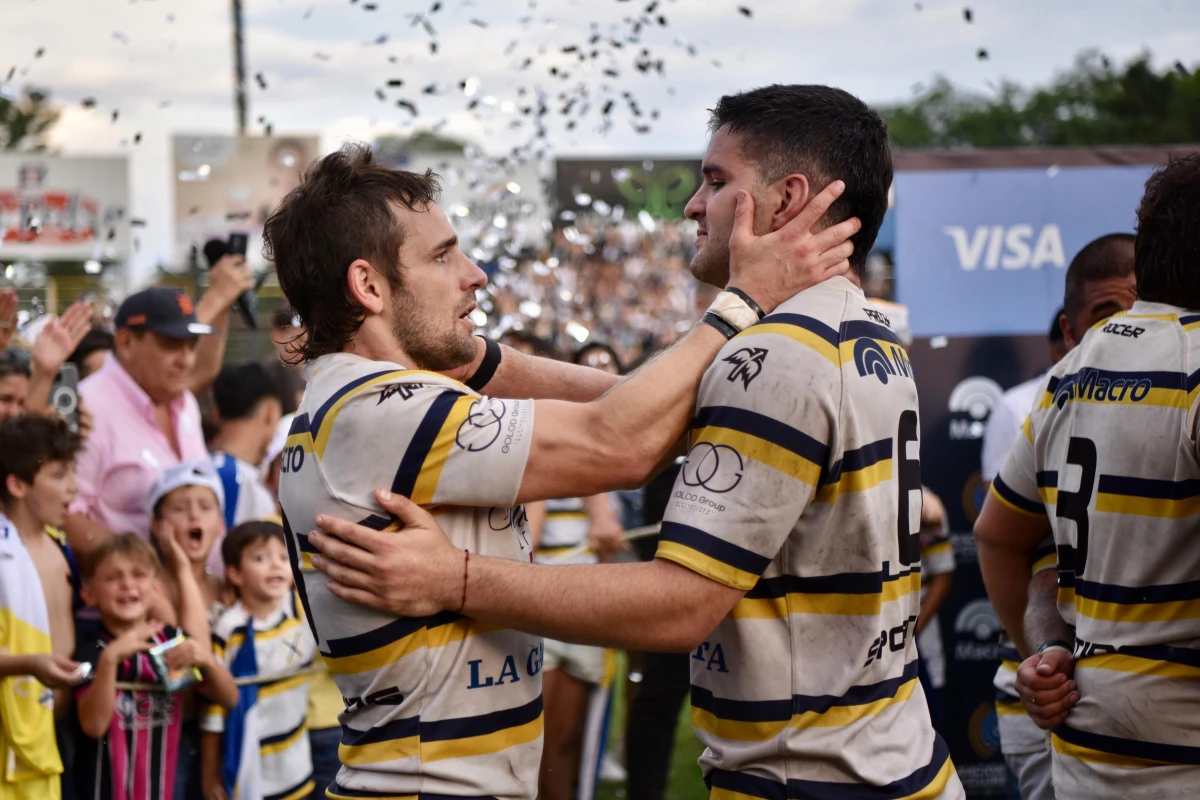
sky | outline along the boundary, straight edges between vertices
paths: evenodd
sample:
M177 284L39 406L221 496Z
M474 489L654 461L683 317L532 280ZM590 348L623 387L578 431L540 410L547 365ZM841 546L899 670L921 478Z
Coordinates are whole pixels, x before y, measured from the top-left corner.
M640 16L653 0L445 0L430 14L432 0L243 0L251 133L261 133L263 116L277 133L319 134L326 152L344 143L443 123L440 132L475 142L497 156L529 139L530 125L511 131L520 109L538 89L551 94L548 151L561 157L618 154L699 156L705 145L707 110L720 95L774 82L824 83L841 87L872 103L902 102L940 73L961 87L988 95L1004 78L1028 85L1047 82L1086 48L1096 48L1121 62L1149 50L1156 64L1200 66L1200 3L1195 0L922 0L659 0L639 44L612 50L606 39L629 33L623 18ZM50 142L63 155L129 155L132 216L146 220L133 261L134 280L145 280L172 252L172 134L235 132L230 3L226 0L0 0L0 78L16 68L8 88L37 85L65 106ZM584 84L594 107L572 132L563 129L555 94ZM601 59L585 68L562 46L585 45L593 30L603 35ZM465 110L460 80L477 78L480 103L483 121ZM644 46L665 72L640 73L631 66ZM630 92L652 130L637 133L623 92ZM607 96L615 99L611 128L601 131L598 111ZM410 19L424 12L436 37ZM418 117L394 104L401 98L416 104ZM552 66L571 73L565 80L548 73ZM89 96L97 102L91 110L80 105ZM436 83L436 96L421 92Z

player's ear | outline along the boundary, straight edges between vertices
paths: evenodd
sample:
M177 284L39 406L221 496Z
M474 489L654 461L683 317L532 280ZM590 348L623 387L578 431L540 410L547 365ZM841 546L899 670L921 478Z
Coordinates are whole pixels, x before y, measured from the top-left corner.
M346 276L347 288L354 301L370 314L377 315L382 313L386 290L383 284L387 282L384 276L367 261L363 259L357 259L348 266Z
M770 227L771 232L778 230L796 217L812 197L811 189L807 177L799 172L788 176L774 185L769 191L768 198L773 212Z

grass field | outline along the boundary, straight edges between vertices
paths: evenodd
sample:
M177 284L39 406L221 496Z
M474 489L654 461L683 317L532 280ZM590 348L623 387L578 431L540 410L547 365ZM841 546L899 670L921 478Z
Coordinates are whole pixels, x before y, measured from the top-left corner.
M690 708L685 702L677 726L665 800L707 800L709 793L703 782L697 760L704 748L693 733L690 718ZM624 730L625 707L624 694L627 665L623 653L620 660L620 670L617 680L609 747L613 746L620 732ZM627 796L626 784L606 783L601 782L596 795L596 800L619 800Z

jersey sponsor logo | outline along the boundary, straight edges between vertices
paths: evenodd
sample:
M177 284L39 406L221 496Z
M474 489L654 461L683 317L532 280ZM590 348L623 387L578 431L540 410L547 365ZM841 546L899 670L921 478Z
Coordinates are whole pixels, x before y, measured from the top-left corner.
M748 347L738 350L721 360L735 366L727 377L728 381L732 383L741 378L744 389L748 389L749 385L762 371L769 350L763 348Z
M1055 389L1054 402L1060 410L1069 402L1085 399L1096 402L1124 402L1127 398L1131 402L1138 403L1146 399L1154 383L1148 378L1119 378L1109 374L1105 377L1101 371L1093 368L1084 367L1077 373L1064 377Z
M681 471L683 483L688 486L702 488L714 493L721 494L728 493L739 485L743 477L744 461L740 453L730 445L701 442L697 443L690 452Z
M385 386L379 395L377 405L381 405L386 400L394 396L399 395L402 400L408 400L412 398L416 390L425 388L426 384L415 383L410 384L396 384Z
M472 404L467 416L460 425L456 433L456 443L459 448L472 452L479 452L487 449L495 443L500 436L503 426L503 418L506 411L506 405L500 400L492 400L486 408L480 408L482 401L478 401ZM469 435L468 441L464 444L464 433Z
M721 673L730 673L726 666L724 652L721 644L703 641L692 655L692 659L703 663L707 671L715 671Z
M890 356L881 343L873 339L862 337L855 341L853 352L855 366L860 376L873 375L886 385L890 377L899 374L910 378L912 374L911 363L901 348L889 345Z
M1138 338L1146 329L1144 328L1122 323L1111 322L1103 326L1102 332L1124 337Z
M1043 225L1035 239L1033 226L1024 224L1009 226L977 226L969 233L964 226L948 226L943 228L943 233L952 239L960 266L965 271L975 271L981 263L986 271L995 270L999 267L1006 270L1039 269L1047 265L1062 268L1066 267L1061 234L1058 226L1053 224Z
M972 661L993 660L997 658L998 648L998 637L1002 629L1001 622L989 601L984 597L965 604L960 610L955 620L954 629L956 633L970 635L969 639L960 636L955 647L955 658L960 661Z
M484 668L485 659L475 659L467 662L470 668L470 680L467 689L491 688L519 682L521 678L519 672L517 656L510 654L505 656L496 676L487 673L495 671L495 665L491 665L491 670ZM540 673L544 659L544 645L540 643L532 648L521 664L527 676L532 678Z
M280 469L282 473L291 473L300 471L303 466L305 458L305 452L302 445L293 445L291 446L285 446L281 454Z
M405 701L405 695L396 687L388 687L365 696L359 697L343 697L343 701L347 711L350 711L372 705L386 706L399 706Z
M888 630L881 631L869 647L867 657L863 667L869 666L874 662L882 659L888 653L904 652L909 637L915 634L917 619L917 615L910 615L903 623Z
M862 308L863 312L871 319L877 323L890 328L892 327L891 323L888 317L878 310L873 308Z
M983 438L985 430L985 422L991 411L1003 395L1003 390L997 382L985 376L971 376L958 383L951 392L948 404L949 411L956 414L966 414L968 418L951 418L949 434L951 440L971 440Z

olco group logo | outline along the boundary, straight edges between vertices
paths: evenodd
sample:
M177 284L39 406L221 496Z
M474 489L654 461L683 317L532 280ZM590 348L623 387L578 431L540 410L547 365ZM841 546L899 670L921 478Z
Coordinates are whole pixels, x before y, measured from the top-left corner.
M971 376L958 383L951 392L948 405L949 410L953 415L949 423L949 439L954 440L980 440L984 435L986 419L1003 394L1003 390L997 382L985 376Z

